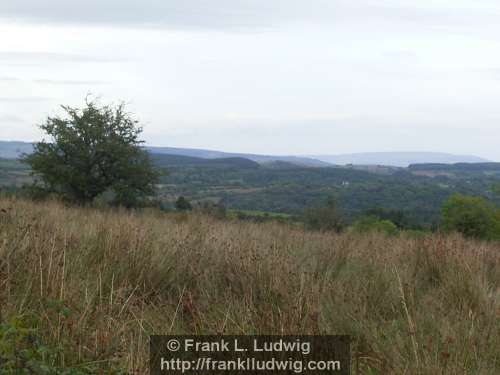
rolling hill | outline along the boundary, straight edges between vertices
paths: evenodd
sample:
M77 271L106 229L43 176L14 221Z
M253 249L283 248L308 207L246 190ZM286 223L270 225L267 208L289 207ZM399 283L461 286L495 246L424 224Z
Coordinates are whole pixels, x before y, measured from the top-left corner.
M13 141L0 141L0 158L9 159L15 159L19 157L24 153L31 153L33 149L32 143Z
M177 155L152 153L151 157L155 165L159 167L199 167L222 168L232 168L249 169L259 168L260 164L254 161L245 158L237 157L210 159L203 159L205 158Z
M199 149L164 147L153 147L149 146L145 148L152 154L192 157L202 159L225 159L236 158L240 159L244 158L259 163L267 163L277 161L286 162L301 166L314 167L323 167L331 165L326 162L307 157L291 156L278 156L236 153L231 153L216 151ZM30 153L33 148L32 143L13 141L0 141L0 158L13 159L17 158L24 153Z
M362 153L331 155L315 155L301 156L287 155L283 156L277 155L266 155L239 153L234 153L202 149L146 146L146 149L154 154L184 156L205 159L214 159L243 158L262 164L277 162L284 162L298 166L313 167L325 167L333 165L352 165L365 166L374 165L398 167L406 167L416 164L427 164L484 163L489 161L473 155L457 155L445 153L425 152L384 152ZM12 141L0 141L0 158L6 158L8 159L17 158L24 153L28 153L32 151L32 143Z
M375 152L371 153L362 153L331 155L312 155L311 157L328 163L342 165L352 164L355 165L380 165L400 167L407 167L412 164L437 163L445 164L466 163L481 163L488 162L488 160L475 156L465 155L457 155L445 153L425 152Z
M263 155L239 153L231 153L218 151L199 149L165 147L146 147L152 154L164 154L188 156L207 159L230 158L245 158L254 161L258 163L262 163L278 161L291 163L296 165L312 167L320 167L329 166L330 163L309 157L291 156L283 156Z

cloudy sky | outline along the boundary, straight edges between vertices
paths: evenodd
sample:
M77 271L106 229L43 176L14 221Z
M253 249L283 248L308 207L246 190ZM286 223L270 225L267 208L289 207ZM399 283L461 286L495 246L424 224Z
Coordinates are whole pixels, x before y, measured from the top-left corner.
M0 0L0 139L30 141L42 138L36 127L46 116L58 113L59 104L81 105L87 93L93 93L106 102L126 101L144 126L144 138L151 145L190 147L272 154L329 154L376 151L438 151L476 155L500 161L500 2L496 0L142 0Z

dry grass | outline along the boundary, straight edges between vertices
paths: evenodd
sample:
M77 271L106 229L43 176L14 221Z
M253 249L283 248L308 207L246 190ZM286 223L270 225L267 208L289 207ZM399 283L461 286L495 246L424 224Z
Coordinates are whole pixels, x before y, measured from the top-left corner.
M430 235L424 238L387 238L379 235L323 234L307 232L282 225L218 221L202 216L178 216L152 212L140 213L69 208L57 203L36 204L2 198L0 218L0 315L3 320L29 313L38 317L38 328L48 344L62 343L65 351L58 360L64 364L95 362L102 368L119 365L131 373L146 374L148 335L173 333L276 334L349 334L354 336L354 369L361 374L500 374L500 245L466 241L458 236ZM64 312L53 308L55 303L64 306Z

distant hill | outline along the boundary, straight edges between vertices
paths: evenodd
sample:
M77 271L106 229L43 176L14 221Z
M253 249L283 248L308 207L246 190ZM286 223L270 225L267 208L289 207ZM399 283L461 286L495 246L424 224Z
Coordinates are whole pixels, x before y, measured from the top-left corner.
M488 160L476 156L462 155L456 155L444 153L424 152L376 152L372 153L362 153L331 155L313 155L310 157L333 164L344 165L350 164L357 165L381 165L401 167L407 167L413 164L437 163L444 164L467 163L479 163L488 162Z
M500 163L467 163L445 164L436 164L413 164L408 167L409 172L415 175L431 177L443 176L459 178L484 177L485 176L500 178Z
M251 160L237 157L230 158L207 159L196 157L177 155L152 153L151 157L155 165L162 167L180 166L184 167L188 166L197 167L224 168L235 168L244 169L259 168L260 164Z
M161 147L146 147L149 151L155 154L164 154L188 156L207 159L230 158L244 158L260 163L279 161L286 162L301 166L316 167L321 167L330 166L330 163L312 158L308 157L290 156L276 156L239 153L230 153L210 150L183 148Z
M268 169L281 170L286 170L295 169L300 166L296 164L290 162L278 160L274 161L265 162L261 163L261 166Z
M290 163L301 166L314 167L320 167L331 166L328 162L321 161L306 157L286 156L277 156L237 153L228 153L224 152L200 149L164 147L147 147L145 148L153 154L163 154L185 156L206 159L216 159L241 158L253 161L259 163L263 163L277 161L281 161ZM14 159L19 157L22 153L30 153L33 148L31 143L11 141L0 141L0 158Z
M24 153L32 153L33 147L31 143L12 141L0 141L0 158L9 159L15 159Z
M500 163L489 162L491 163L458 163L450 165L451 164L413 164L409 166L409 171L419 171L423 170L430 171L452 171L463 172L486 171L491 171L500 172Z
M334 165L344 165L371 166L378 165L383 166L402 167L406 168L410 165L425 164L485 163L490 161L476 156L458 155L443 153L419 152L386 152L364 153L332 155L294 156L280 156L222 152L218 151L201 149L162 147L151 147L149 146L145 148L153 154L181 156L191 157L203 159L224 159L237 158L250 160L260 164L266 164L270 167L281 168L287 166L278 164L269 164L276 162L284 162L298 166L309 167L326 167ZM18 142L0 141L0 158L5 158L10 159L17 158L24 153L30 153L32 150L32 143Z

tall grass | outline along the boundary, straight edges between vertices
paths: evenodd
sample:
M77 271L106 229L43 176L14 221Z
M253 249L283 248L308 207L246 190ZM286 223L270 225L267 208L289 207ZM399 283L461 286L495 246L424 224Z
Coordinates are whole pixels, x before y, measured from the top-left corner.
M91 364L109 373L111 368L121 368L132 374L147 374L148 336L152 334L349 334L353 336L353 370L362 374L500 374L500 244L469 241L457 236L430 235L420 238L388 237L378 234L324 234L309 232L275 223L226 222L195 214L182 215L66 207L58 203L34 203L5 198L0 201L0 287L0 318L4 322L27 315L47 346L61 347L55 360L60 367Z

